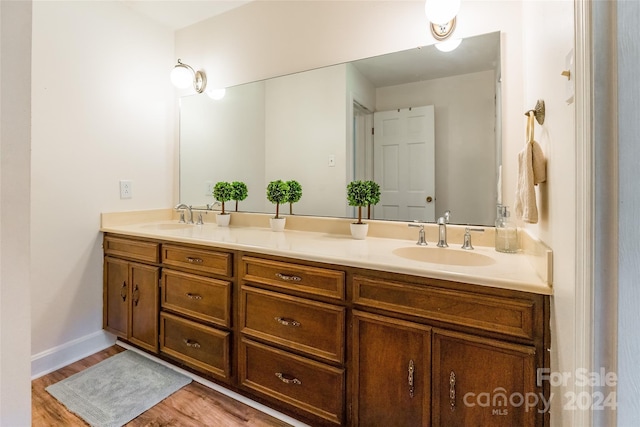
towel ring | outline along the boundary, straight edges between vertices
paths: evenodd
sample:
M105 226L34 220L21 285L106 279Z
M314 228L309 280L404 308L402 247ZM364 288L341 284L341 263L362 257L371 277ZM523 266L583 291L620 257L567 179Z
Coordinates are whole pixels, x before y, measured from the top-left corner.
M534 140L534 133L535 127L534 118L541 126L544 122L545 116L545 104L543 100L538 100L534 109L526 111L524 115L528 117L527 124L527 141L531 144Z

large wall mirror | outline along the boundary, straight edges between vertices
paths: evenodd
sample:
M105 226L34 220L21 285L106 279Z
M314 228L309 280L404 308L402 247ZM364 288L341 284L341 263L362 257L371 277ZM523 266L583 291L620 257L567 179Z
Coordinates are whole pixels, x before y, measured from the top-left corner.
M352 217L355 210L346 203L346 184L355 178L375 180L381 186L382 198L371 214L374 219L433 221L446 210L451 210L452 224L493 225L500 192L501 139L500 32L465 38L453 52L440 52L433 45L316 69L228 88L224 99L214 100L203 94L181 97L180 102L180 201L194 206L212 203L211 186L218 181L244 181L249 189L249 196L239 204L239 211L274 213L275 207L265 199L265 190L269 180L297 180L303 186L303 197L293 207L293 213L299 215Z

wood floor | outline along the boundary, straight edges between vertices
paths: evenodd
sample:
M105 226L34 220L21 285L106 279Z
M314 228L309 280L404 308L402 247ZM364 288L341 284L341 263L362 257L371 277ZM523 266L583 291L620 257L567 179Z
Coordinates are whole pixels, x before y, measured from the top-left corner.
M158 427L164 426L197 427L207 426L216 427L254 426L263 427L284 427L289 425L283 422L232 399L194 381L125 425L131 427L149 426ZM46 391L46 387L78 372L124 350L118 346L113 346L107 349L32 381L32 426L61 426L68 427L89 425L69 411Z

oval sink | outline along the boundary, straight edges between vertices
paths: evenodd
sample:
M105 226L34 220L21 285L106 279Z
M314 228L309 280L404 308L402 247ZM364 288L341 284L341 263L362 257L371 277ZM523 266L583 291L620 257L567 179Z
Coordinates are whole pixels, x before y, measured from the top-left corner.
M160 230L174 230L190 228L194 226L193 224L179 223L160 223L158 224L152 224L144 225L141 227L147 229Z
M415 247L404 247L393 250L394 254L401 257L412 260L437 264L464 266L486 266L494 264L495 260L488 256L475 252L445 248L413 246Z

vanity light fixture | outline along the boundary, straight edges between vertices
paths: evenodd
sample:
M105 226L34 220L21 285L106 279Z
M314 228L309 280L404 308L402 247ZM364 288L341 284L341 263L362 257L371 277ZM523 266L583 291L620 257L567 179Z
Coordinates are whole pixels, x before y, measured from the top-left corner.
M449 39L435 44L435 46L439 51L444 52L450 52L454 50L461 44L462 40L463 39Z
M425 13L430 23L430 29L433 36L436 40L441 41L446 39L454 32L456 25L456 16L459 12L461 0L425 0Z
M220 88L216 89L211 89L206 92L207 95L214 100L220 100L224 97L226 93L226 89L224 88Z
M174 86L181 89L188 88L191 84L197 93L202 93L206 86L206 76L204 71L196 71L190 66L183 63L179 58L171 73L170 77Z

